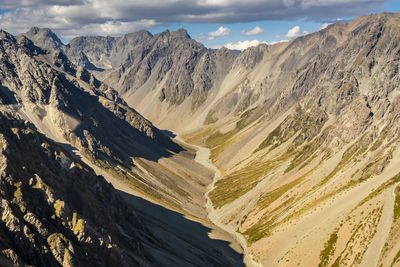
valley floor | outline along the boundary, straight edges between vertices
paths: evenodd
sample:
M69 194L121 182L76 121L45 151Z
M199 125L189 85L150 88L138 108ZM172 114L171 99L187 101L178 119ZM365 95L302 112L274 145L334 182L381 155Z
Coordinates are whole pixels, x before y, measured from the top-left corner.
M254 261L249 253L246 239L242 234L236 231L232 226L224 224L216 211L209 196L209 192L214 191L216 181L221 177L221 173L219 169L214 165L210 159L210 154L211 152L209 148L192 145L197 149L196 157L195 160L207 168L212 169L215 173L213 181L208 187L207 193L205 195L207 200L206 203L206 208L208 213L208 217L214 225L222 229L231 235L240 245L243 251L244 255L244 262L246 266L261 266ZM177 140L183 143L183 140L178 137Z
M208 193L214 188L214 184L220 175L219 169L209 160L210 150L207 148L188 144L176 135L176 141L197 149L195 161L212 170L215 171L214 181L209 186L206 195L207 200L206 204L206 208L209 213L207 218L202 218L186 215L166 208L160 205L154 203L147 197L134 190L128 185L97 166L87 159L78 151L74 150L74 154L78 156L95 171L97 175L101 175L117 189L124 198L152 224L151 229L156 232L162 229L170 233L172 236L164 236L165 241L170 244L174 244L172 250L179 253L183 253L182 247L190 247L187 249L202 248L212 251L218 251L231 261L231 266L257 266L252 260L247 251L247 244L245 238L239 233L232 228L220 222L208 197ZM186 244L181 244L175 240L177 236L181 241ZM191 262L194 266L199 265L195 261ZM174 265L172 261L169 265Z

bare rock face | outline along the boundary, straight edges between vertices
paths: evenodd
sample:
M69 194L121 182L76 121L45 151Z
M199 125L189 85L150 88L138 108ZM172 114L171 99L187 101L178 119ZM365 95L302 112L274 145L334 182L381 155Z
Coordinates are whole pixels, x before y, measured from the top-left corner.
M156 90L160 84L163 88L160 94L160 100L165 101L172 105L180 105L186 98L191 97L193 110L204 102L207 98L207 93L214 85L217 79L219 68L217 61L224 59L222 69L229 69L230 65L235 57L237 53L227 50L220 53L208 50L201 44L190 38L186 31L182 29L174 32L166 31L156 35L146 42L139 46L132 47L127 59L123 61L121 66L116 68L103 76L105 82L109 84L114 84L117 89L120 93L131 93L148 83L152 90Z
M43 48L41 49L51 50L62 49L64 45L57 35L49 29L48 28L44 28L32 27L29 31L24 34L25 36L34 42L37 46Z
M136 257L146 261L140 241L146 233L145 225L126 204L116 191L102 177L96 176L92 170L82 162L73 158L70 154L36 131L33 125L21 121L8 114L0 114L0 198L1 236L0 249L4 257L17 265L50 266L106 266L117 263L126 266L137 265ZM124 233L132 238L129 242L118 227L122 228Z
M115 131L127 131L122 135L129 140L139 140L163 143L172 145L172 142L150 123L123 101L113 89L102 83L84 69L75 66L69 62L65 55L58 50L54 50L48 54L36 47L27 39L23 36L16 39L12 36L1 39L2 61L0 68L2 69L2 85L9 90L9 94L15 94L17 102L22 102L27 106L34 104L38 113L42 112L44 116L49 115L62 134L71 140L76 146L81 147L96 158L100 156L97 152L99 148L107 153L113 153L110 147ZM114 125L113 129L101 127L110 123ZM52 114L47 114L51 108Z
M210 51L201 44L190 38L187 32L182 29L172 32L167 31L153 36L148 31L141 31L125 35L117 38L111 37L79 37L72 39L68 45L59 47L45 45L51 42L50 37L43 37L49 30L41 29L35 31L31 30L25 36L33 40L36 45L45 49L61 49L73 63L95 71L107 84L111 85L122 94L135 91L146 83L150 83L154 89L161 82L164 89L160 99L164 100L173 105L179 105L188 97L192 97L192 105L194 109L206 101L208 91L214 86L220 72L228 70L238 53L223 48L220 52ZM221 66L216 66L218 60Z
M107 70L108 69L121 65L133 47L139 46L141 44L145 43L152 38L152 34L145 30L129 34L117 38L111 37L78 37L71 40L67 47L68 52L67 53L69 58L76 64L80 65L78 61L74 58L81 52L87 57L91 64L92 64L98 68Z

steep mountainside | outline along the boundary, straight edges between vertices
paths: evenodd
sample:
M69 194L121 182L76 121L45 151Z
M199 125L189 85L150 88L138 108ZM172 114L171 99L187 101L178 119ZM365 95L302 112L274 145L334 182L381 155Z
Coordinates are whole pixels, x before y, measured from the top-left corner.
M110 37L76 37L67 45L63 45L59 48L59 44L51 46L46 44L53 42L48 29L41 29L33 28L24 35L33 40L35 44L45 49L61 49L72 62L90 69L94 66L96 75L106 83L110 85L118 91L130 105L140 108L151 120L155 120L161 126L169 126L159 121L173 122L179 115L171 116L170 111L179 112L172 107L180 106L179 113L190 115L199 109L209 97L210 92L219 88L222 79L227 73L238 53L225 49L214 51L209 50L201 44L190 38L186 31L182 29L172 32L166 31L152 36L148 31L141 31L136 33L128 34L118 38ZM77 56L81 51L89 62L80 61ZM249 58L247 64L252 65L257 59ZM166 114L160 118L156 116L161 113Z
M69 44L64 45L58 37L48 28L43 28L33 27L23 35L33 41L35 45L47 50L60 50L67 55L70 61L75 64L96 71L103 71L115 67L120 66L127 57L132 47L147 43L153 36L147 31L141 31L125 35L119 38L109 37L78 37L71 40Z
M212 157L218 166L224 170L224 177L218 181L210 196L223 221L234 226L246 236L255 260L267 264L291 264L328 266L332 264L343 265L361 264L390 266L399 259L397 208L400 166L399 155L399 104L400 98L398 69L400 32L400 19L398 14L382 14L362 17L347 24L335 24L322 31L273 47L267 47L263 58L249 75L233 91L219 99L209 114L211 125L204 130L195 132L187 136L190 141L204 144L212 148ZM230 106L237 111L240 106L231 104L233 97L248 99L244 112L238 112L236 119L229 111L221 113L221 107Z
M144 243L157 242L146 227L145 223L130 209L116 191L101 177L96 176L94 172L82 162L74 158L66 151L36 131L32 124L18 120L12 114L0 114L0 138L1 214L1 255L19 266L25 265L46 266L107 266L118 263L127 266L155 262L150 255L148 249L144 247Z
M62 147L39 133L30 122L19 120L16 114L2 111L0 115L0 197L1 201L0 246L0 266L174 266L178 265L183 266L213 265L220 266L233 265L240 262L240 258L235 259L233 252L228 259L216 251L221 250L222 244L215 246L210 242L197 243L195 234L189 235L175 236L174 230L164 222L160 225L130 206L120 194L102 176L97 176L91 168L80 160L76 158ZM200 227L193 224L187 224L186 227ZM179 219L173 222L179 224Z
M2 146L4 163L1 170L3 213L1 227L3 255L14 262L21 262L38 266L75 266L124 264L128 266L137 265L241 265L241 256L229 247L229 243L210 239L207 232L212 228L216 236L230 240L224 232L211 225L206 217L204 192L212 177L212 173L193 160L195 155L193 149L179 145L126 104L113 89L97 80L94 76L81 67L75 67L60 50L45 51L37 47L23 35L17 38L1 30L0 35L0 99ZM104 178L122 191L117 192ZM162 204L166 209L152 203Z
M283 43L250 48L239 54L225 49L210 51L183 34L183 31L161 33L150 38L148 42L132 46L127 58L120 65L96 75L106 83L115 87L129 105L151 120L155 125L180 132L188 142L211 148L211 158L221 171L222 175L209 195L220 220L245 235L254 260L268 266L284 265L323 266L345 266L349 265L392 266L400 261L399 191L400 157L399 142L400 92L399 88L400 14L383 13L378 15L362 16L346 24L336 23L323 30Z
M22 36L17 39L3 31L1 40L2 58L0 65L2 72L2 92L12 98L8 101L17 103L14 107L24 118L33 122L40 130L51 138L62 143L66 142L78 149L81 154L99 167L127 182L142 194L161 201L180 209L192 209L184 205L193 205L186 199L194 197L201 197L203 189L197 184L209 179L208 175L195 175L196 166L181 164L180 168L175 167L180 162L189 162L192 155L187 152L126 104L114 90L100 82L84 69L72 65L62 53L58 51L45 52L34 46L29 40ZM185 173L192 173L193 181L183 178ZM202 206L199 202L194 206Z

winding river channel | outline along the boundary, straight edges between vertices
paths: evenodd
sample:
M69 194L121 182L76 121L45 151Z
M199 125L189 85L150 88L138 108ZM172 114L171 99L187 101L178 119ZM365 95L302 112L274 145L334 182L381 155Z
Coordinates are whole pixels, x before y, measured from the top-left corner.
M213 163L210 158L210 149L207 148L186 143L184 140L177 135L175 139L189 146L193 147L197 149L195 161L208 168L214 171L214 175L212 183L208 186L207 191L205 195L206 199L206 209L208 213L208 217L212 223L226 232L236 239L236 240L243 249L244 257L244 262L246 266L253 267L262 265L254 261L249 253L248 249L247 242L244 236L240 233L233 227L229 225L222 223L218 214L214 208L211 200L209 197L209 193L215 188L215 184L221 176L221 172Z

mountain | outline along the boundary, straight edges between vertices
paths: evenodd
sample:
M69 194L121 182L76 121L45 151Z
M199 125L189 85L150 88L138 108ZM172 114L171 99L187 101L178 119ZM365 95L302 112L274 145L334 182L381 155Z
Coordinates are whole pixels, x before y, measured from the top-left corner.
M141 31L125 35L121 37L99 37L95 36L83 37L78 37L73 39L65 46L56 35L49 28L44 28L32 27L28 32L24 33L26 37L33 41L35 45L47 50L60 50L67 55L69 60L76 65L85 67L87 69L100 72L121 65L123 60L127 58L132 46L137 46L145 43L153 37L149 31Z
M142 262L150 264L156 260L149 257L144 244L157 241L151 235L144 222L123 200L110 184L97 175L83 162L76 159L64 149L39 133L31 123L16 119L14 114L2 113L0 117L0 130L1 166L0 170L1 184L1 250L3 263L8 261L19 266L31 265L38 266L107 266L111 264L121 264L125 266L137 265Z
M108 266L112 265L125 266L195 266L199 264L220 266L233 265L241 260L236 255L226 250L227 258L219 252L223 244L216 246L211 242L196 240L197 236L183 231L181 236L177 236L172 227L166 223L170 216L174 225L182 225L182 219L159 209L155 209L162 214L164 221L160 227L160 221L155 221L137 209L132 208L128 201L133 201L123 196L101 176L97 176L91 168L61 146L38 132L34 125L29 122L18 119L15 114L2 111L0 115L0 192L1 200L0 247L1 253L0 262L2 266ZM183 226L198 232L201 225L185 222ZM147 204L145 208L155 210ZM208 235L204 231L202 240Z
M166 31L153 36L148 32L142 31L125 35L121 37L79 37L72 39L68 45L64 46L61 50L76 64L86 67L91 64L98 70L104 71L95 73L102 81L116 89L124 98L130 106L140 107L147 117L153 120L162 127L167 128L168 124L159 122L176 120L178 115L171 115L168 110L172 105L184 107L179 110L179 114L191 114L201 106L205 106L204 102L208 99L209 92L217 90L222 80L238 55L236 52L226 49L214 51L208 49L201 44L192 39L184 29L172 32ZM24 35L33 40L35 44L45 49L44 43L49 42L41 37L46 35L39 32L33 35L31 30ZM73 56L74 51L81 51L91 63L82 63ZM161 118L155 118L158 113L166 114ZM49 29L42 29L44 33Z
M264 265L343 266L351 265L390 266L397 264L400 259L398 210L400 180L399 133L400 101L399 86L400 13L383 13L359 17L347 23L335 23L320 31L283 43L253 47L239 53L223 48L216 51L209 50L189 37L183 30L161 33L130 46L130 52L120 57L121 63L101 72L93 71L97 78L117 90L125 101L157 126L181 133L187 142L208 147L211 151L211 159L222 173L209 195L215 210L213 214L220 222L244 235L253 260ZM91 51L92 44L88 44L87 51Z
M188 203L187 198L202 195L203 189L196 185L197 179L204 180L210 179L207 172L203 175L194 173L191 169L202 168L191 161L191 152L175 143L167 136L125 103L112 88L99 81L91 74L84 69L71 64L62 52L55 50L46 52L36 47L26 38L22 36L17 39L9 35L1 40L4 48L3 57L0 67L4 76L2 80L2 88L6 95L13 96L13 102L20 104L15 106L22 117L32 122L44 133L57 142L66 143L77 149L79 153L99 167L105 170L110 174L128 182L144 195L160 200L180 209ZM183 178L188 172L194 178L194 182ZM177 162L181 163L180 169L176 167ZM201 206L200 202L193 205Z
M193 148L175 142L168 133L159 130L122 100L114 89L101 82L85 69L72 64L61 50L46 51L36 46L24 36L15 37L5 31L0 31L0 92L1 174L2 221L0 225L2 259L5 264L44 266L107 266L116 264L125 266L180 265L212 265L221 266L232 265L241 266L240 248L231 249L228 242L208 238L209 230L226 240L234 242L226 233L211 224L206 216L204 191L212 179L212 172L194 161L195 153Z
M32 27L29 31L25 33L25 36L30 39L36 44L43 49L49 50L53 50L60 49L64 47L64 45L57 35L49 29L48 28L44 28Z
M254 68L243 76L241 81L218 100L208 115L210 125L187 136L188 140L209 146L212 150L212 157L217 166L224 170L224 177L218 181L210 196L223 221L235 227L246 236L255 261L267 264L333 265L342 266L363 264L388 266L398 260L398 227L397 212L400 165L398 158L399 130L396 121L399 115L398 69L399 33L399 14L380 14L361 17L346 24L335 24L322 31L296 39L290 42L265 48ZM227 81L235 79L228 75Z

